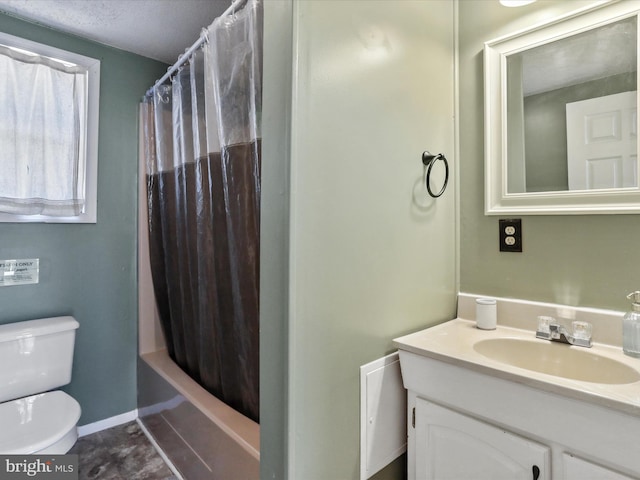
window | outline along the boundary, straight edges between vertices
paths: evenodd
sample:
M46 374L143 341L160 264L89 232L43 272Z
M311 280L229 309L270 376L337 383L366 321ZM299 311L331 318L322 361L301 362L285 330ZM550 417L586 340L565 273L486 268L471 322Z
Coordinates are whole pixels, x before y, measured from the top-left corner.
M94 59L16 37L0 33L0 222L95 223L97 202L97 153L100 62Z

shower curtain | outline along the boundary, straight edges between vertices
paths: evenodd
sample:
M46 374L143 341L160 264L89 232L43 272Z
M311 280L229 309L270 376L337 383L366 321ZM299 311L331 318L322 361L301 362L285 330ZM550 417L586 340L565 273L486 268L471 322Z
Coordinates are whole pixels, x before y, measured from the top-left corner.
M261 70L262 66L262 13L260 0L248 0L243 9L217 19L203 33L208 39L183 65L168 83L152 87L142 104L147 172L151 268L159 315L169 354L180 367L215 396L250 418L259 421L259 352L258 333L260 165Z

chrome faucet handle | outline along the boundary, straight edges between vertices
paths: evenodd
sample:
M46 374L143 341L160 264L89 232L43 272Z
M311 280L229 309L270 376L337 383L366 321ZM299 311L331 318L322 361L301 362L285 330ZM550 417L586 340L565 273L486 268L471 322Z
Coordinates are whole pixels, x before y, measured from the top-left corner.
M571 342L572 344L589 348L592 346L592 331L593 327L589 322L579 321L572 321L572 329Z
M573 329L572 335L574 338L591 339L592 335L592 326L589 322L579 321L572 321L572 331Z
M551 325L556 325L554 317L546 316L537 316L538 324L536 332L536 337L546 339L551 339Z

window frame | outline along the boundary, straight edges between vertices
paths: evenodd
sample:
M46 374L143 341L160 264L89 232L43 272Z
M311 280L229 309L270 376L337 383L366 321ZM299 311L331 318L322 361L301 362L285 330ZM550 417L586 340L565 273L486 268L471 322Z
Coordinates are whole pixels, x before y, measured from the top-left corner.
M0 212L0 223L97 223L97 184L98 160L99 108L100 78L100 60L44 44L0 32L0 44L10 48L22 49L36 54L53 58L63 61L73 63L86 69L87 73L86 121L85 164L85 200L84 211L78 216L23 215Z

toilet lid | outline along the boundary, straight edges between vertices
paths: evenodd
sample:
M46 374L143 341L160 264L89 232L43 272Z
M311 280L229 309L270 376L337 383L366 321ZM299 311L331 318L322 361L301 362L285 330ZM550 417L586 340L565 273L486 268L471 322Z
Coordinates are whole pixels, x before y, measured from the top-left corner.
M0 405L0 454L28 454L40 451L59 440L71 430L77 423L80 417L81 410L77 401L62 391L52 391L2 403Z

